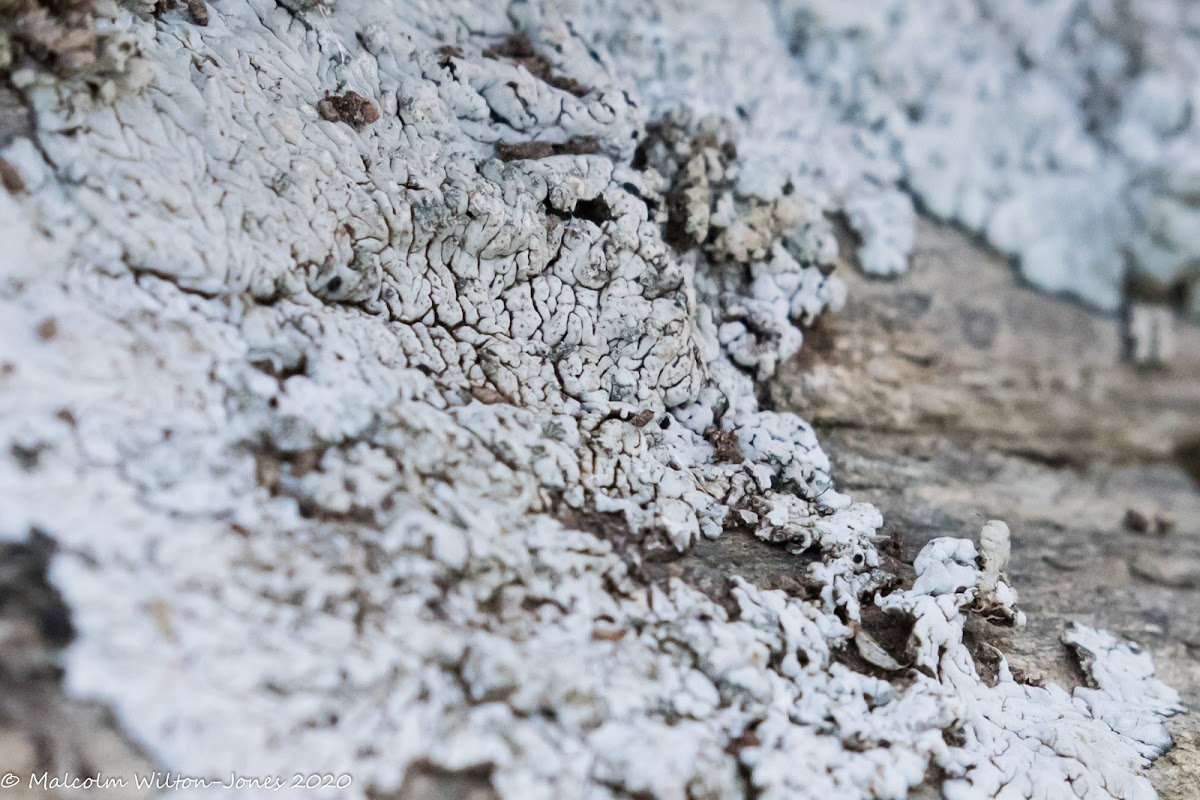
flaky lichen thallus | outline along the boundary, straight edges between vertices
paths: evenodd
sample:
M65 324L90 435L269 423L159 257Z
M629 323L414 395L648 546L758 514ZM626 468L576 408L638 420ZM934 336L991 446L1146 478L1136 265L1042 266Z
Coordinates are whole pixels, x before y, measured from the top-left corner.
M0 293L0 388L30 401L0 418L0 431L20 447L0 447L0 508L61 538L54 579L79 628L64 664L72 693L102 698L165 766L218 775L235 762L278 772L304 763L353 764L360 772L346 798L406 792L413 769L482 771L496 796L745 797L903 798L934 769L951 800L1081 796L1103 800L1153 796L1139 769L1171 742L1161 720L1179 705L1146 656L1095 630L1070 633L1098 687L1053 690L981 679L963 636L967 613L1017 621L1016 593L1004 578L1010 535L998 522L971 540L938 537L913 560L913 587L891 586L875 547L883 515L833 488L830 462L805 419L762 402L779 367L810 344L801 328L844 303L845 285L823 274L838 255L830 212L847 213L868 272L903 268L915 229L910 200L890 183L905 170L847 147L841 112L826 117L788 42L777 42L774 4L663 4L646 48L620 45L647 30L645 15L590 4L441 2L327 3L315 0L219 0L206 27L142 19L129 2L87 2L91 29L47 46L58 63L101 60L120 113L37 79L36 140L3 145L0 249L27 290ZM741 553L729 515L804 571L798 592L736 580L716 598L701 571L643 583L664 533L676 551ZM652 106L702 106L716 92L747 113L738 155L723 124L679 118L654 131ZM253 284L272 301L236 307L196 299ZM903 680L885 681L839 660L852 637L865 661ZM102 384L79 406L84 362L104 363ZM20 0L19 20L77 2ZM870 18L884 4L825 2ZM181 147L203 156L195 169L174 169ZM54 445L43 453L25 446L28 429ZM146 435L147 423L177 431L168 442ZM73 503L54 502L60 484L79 489ZM434 49L464 19L460 43ZM53 421L55 408L76 408L78 421ZM545 513L561 496L569 521Z

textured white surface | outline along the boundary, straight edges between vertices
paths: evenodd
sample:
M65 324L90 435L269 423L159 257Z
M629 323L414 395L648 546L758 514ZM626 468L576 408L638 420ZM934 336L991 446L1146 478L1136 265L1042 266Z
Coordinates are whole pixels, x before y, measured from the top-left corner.
M268 0L220 0L201 29L174 11L155 21L102 2L100 26L134 44L111 94L24 69L17 83L36 111L38 134L3 151L30 189L17 199L0 193L0 437L0 530L15 537L39 527L63 545L54 571L81 633L66 663L71 690L111 702L125 727L166 766L187 774L352 772L355 793L397 787L409 765L424 760L449 770L488 766L503 798L732 797L900 797L940 766L952 798L1068 796L1125 797L1152 793L1139 770L1168 744L1159 718L1177 705L1143 656L1095 631L1074 634L1098 688L1076 692L981 682L961 641L963 614L978 596L1015 614L996 560L980 569L969 541L939 539L921 559L914 589L875 597L887 582L874 542L879 512L837 492L811 427L795 415L759 409L755 385L802 344L801 326L844 298L840 282L824 273L837 248L823 212L844 211L864 236L864 257L890 272L903 257L911 208L890 185L901 169L853 129L809 112L810 90L760 5L628 16L527 3L383 3L355 0L295 13ZM681 548L734 524L820 558L807 569L821 596L810 602L738 581L728 608L681 582L646 589L628 567L655 546ZM852 670L837 659L870 602L914 620L913 681L897 685ZM558 74L591 88L582 97L486 51L517 26ZM376 103L381 119L360 129L320 118L317 102L349 89ZM632 541L617 543L555 521L569 508L622 513ZM594 153L498 161L493 145L536 140L570 150L586 139ZM675 213L689 240L676 250L663 239ZM669 110L687 113L647 130L647 121ZM629 163L640 143L646 169Z
M931 213L963 224L1018 260L1023 275L1037 288L1068 293L1102 309L1115 309L1120 303L1127 268L1170 283L1195 284L1200 263L1200 93L1200 7L1189 0L1017 0L779 0L774 4L810 79L844 119L886 138L903 167L905 181Z

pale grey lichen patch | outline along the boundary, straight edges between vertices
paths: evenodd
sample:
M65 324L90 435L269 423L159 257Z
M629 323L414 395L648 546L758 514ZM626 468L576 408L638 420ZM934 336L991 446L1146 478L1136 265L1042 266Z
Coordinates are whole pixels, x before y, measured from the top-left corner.
M938 538L926 545L914 562L917 578L913 588L875 599L882 609L909 614L915 619L909 645L914 664L923 670L912 692L951 688L957 700L957 724L966 744L949 749L938 763L949 775L943 786L947 798L1072 796L1081 797L1157 797L1139 769L1171 745L1162 717L1182 710L1178 693L1155 679L1148 655L1106 633L1076 625L1063 637L1081 656L1081 666L1095 685L1077 688L1069 695L1057 686L1038 687L1016 682L1002 657L997 685L982 683L963 640L963 611L997 584L993 577L999 535L995 520L985 527L985 558L977 559L974 545L968 540ZM1008 616L1021 624L1024 618L1015 608L1016 593L1009 589L1001 601ZM1113 713L1118 707L1125 713L1120 719Z
M790 51L773 4L764 2L734 4L696 3L667 0L630 4L620 0L587 3L574 0L563 5L580 34L608 52L633 82L654 118L678 109L680 92L687 93L690 113L698 120L720 119L737 140L738 164L728 179L735 193L760 199L763 207L784 196L823 212L846 212L862 241L858 253L861 264L872 272L891 273L904 269L914 236L915 215L909 197L896 186L904 173L885 136L841 119L820 87L814 86ZM733 228L729 242L734 252L753 251L767 213L760 212ZM736 235L740 232L751 233L748 241Z
M70 689L111 702L126 727L165 765L189 774L352 772L355 793L398 788L409 765L486 771L502 798L812 796L901 797L938 764L963 797L991 797L994 771L1036 769L1047 787L1063 776L1021 749L995 750L1043 717L1112 762L1065 752L1102 799L1132 785L1171 697L1121 644L1091 645L1100 694L1083 701L1111 716L1136 707L1140 724L1099 734L1091 713L1059 690L1023 716L980 681L960 640L964 615L979 596L1017 616L1003 580L1003 543L989 536L981 566L970 543L947 539L919 563L918 585L876 601L914 621L915 684L889 684L840 662L872 597L891 585L874 544L880 513L838 492L811 426L795 415L759 408L757 386L802 344L803 327L843 298L826 211L846 210L852 192L815 176L817 162L782 172L769 165L788 137L756 111L743 131L702 115L650 126L641 94L705 108L686 82L647 87L618 36L607 53L541 4L448 3L431 8L344 0L337 7L282 8L269 0L221 0L203 28L171 13L154 20L117 10L104 23L140 41L154 79L99 98L29 68L19 86L36 112L36 143L21 139L2 150L28 190L17 199L0 192L0 251L7 260L0 296L0 531L15 538L36 527L60 541L53 577L73 609L79 636L66 661ZM658 546L677 551L730 526L813 554L811 601L739 581L725 604L679 581L648 585L630 572ZM631 541L618 543L555 521L562 508L623 515ZM353 91L380 113L361 127L322 117L318 103ZM496 50L516 24L556 77L520 49ZM864 190L891 163L866 161L845 179Z
M1019 625L1025 625L1025 613L1016 610L1017 594L1009 582L1006 572L1011 554L1011 533L1006 523L998 520L990 520L983 527L981 532L978 558L981 574L978 584L977 608L984 616L995 615Z
M1200 215L1195 201L1200 153L1200 120L1193 89L1200 72L1196 7L1185 0L1161 0L1133 4L1103 0L1068 0L1064 2L861 0L785 0L724 6L659 0L635 7L613 0L590 12L595 4L576 3L577 27L606 47L635 78L652 110L675 109L679 86L687 86L697 113L733 119L745 167L735 179L747 192L770 198L788 189L828 210L842 210L862 241L857 256L866 271L887 275L904 271L914 239L912 203L895 186L903 184L930 214L961 223L1018 260L1023 275L1040 289L1068 293L1109 311L1120 307L1127 272L1151 276L1197 303Z
M846 120L889 139L905 172L905 181L929 212L984 234L990 243L1018 259L1022 274L1038 288L1071 294L1108 311L1120 307L1127 269L1185 289L1196 284L1195 267L1200 255L1200 209L1195 202L1200 163L1200 126L1194 90L1200 71L1196 6L1186 0L1021 2L1010 0L942 0L938 2L810 0L783 0L774 4L810 79ZM887 214L869 213L867 225L881 225Z

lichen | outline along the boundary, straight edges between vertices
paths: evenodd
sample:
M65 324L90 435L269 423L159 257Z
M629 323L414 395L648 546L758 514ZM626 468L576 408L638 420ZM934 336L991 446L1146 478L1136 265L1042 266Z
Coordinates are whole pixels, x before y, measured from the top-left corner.
M665 115L662 103L706 109L696 76L641 83L647 65L618 32L602 47L582 32L604 15L563 18L543 3L287 3L221 0L200 27L181 14L142 16L114 7L106 28L139 43L152 77L103 97L28 64L19 88L36 114L36 141L18 140L2 150L25 192L0 195L0 304L0 532L17 539L36 528L59 541L51 576L72 609L78 636L65 658L68 687L110 703L127 729L163 764L190 775L350 772L356 797L400 787L407 768L486 772L500 797L901 797L939 765L956 797L1000 797L998 775L1034 770L1037 788L1091 780L1093 798L1146 789L1137 771L1162 745L1159 717L1176 708L1142 656L1099 634L1077 634L1100 688L1073 698L1054 688L1015 711L1024 688L985 686L961 643L963 617L979 599L1018 620L1004 577L1003 537L985 536L983 566L969 542L942 539L919 561L917 585L897 591L875 547L880 512L839 492L811 426L795 414L760 408L757 389L803 343L804 327L843 300L830 213L846 213L882 264L901 256L905 238L887 224L855 222L856 192L908 212L879 176L896 176L892 162L838 151L840 125L810 138L825 147L803 163L777 161L793 129L772 107ZM811 557L796 562L816 591L809 599L735 580L729 596L715 599L680 580L645 582L640 565L737 527ZM914 622L913 681L896 684L856 671L839 660L871 603ZM563 526L564 510L622 517L626 538ZM321 112L326 97L361 97L379 116L360 125ZM1030 719L1059 732L1039 749L996 749L1028 738ZM748 36L770 16L759 7L729 31ZM742 100L769 89L734 71ZM794 63L778 40L763 63ZM769 90L808 96L800 79Z
M1200 249L1200 210L1194 201L1200 175L1200 125L1193 88L1200 73L1200 49L1196 45L1197 6L1187 0L1114 1L912 0L782 0L774 5L808 77L847 121L884 136L897 153L906 184L932 214L961 223L1019 261L1022 274L1036 287L1071 294L1107 311L1121 307L1127 270L1193 292ZM869 226L881 225L888 215L873 212L863 215ZM875 258L879 272L894 272L895 261Z
M1081 655L1081 666L1093 685L1075 688L1070 695L1058 686L1033 686L1015 681L1004 657L1000 658L998 681L993 687L982 682L963 639L964 610L993 593L990 608L1023 625L1023 614L1015 609L1016 593L996 578L996 552L1005 550L1007 528L994 520L985 526L983 540L986 557L978 559L971 541L938 537L925 546L914 562L917 577L912 589L876 597L876 604L886 611L911 615L914 623L909 645L913 662L921 671L912 694L951 687L957 702L957 730L966 743L939 756L938 763L948 776L942 787L948 800L996 797L1156 797L1153 787L1137 771L1171 745L1162 717L1182 710L1178 693L1155 679L1148 655L1104 632L1075 624L1062 638Z

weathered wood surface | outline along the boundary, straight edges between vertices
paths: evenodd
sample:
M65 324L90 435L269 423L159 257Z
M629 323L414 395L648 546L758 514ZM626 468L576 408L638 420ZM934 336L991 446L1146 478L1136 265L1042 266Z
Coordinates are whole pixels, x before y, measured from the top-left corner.
M801 411L819 427L857 428L889 433L935 432L971 437L975 444L1056 464L1081 463L1094 457L1121 461L1168 460L1200 439L1200 326L1177 321L1175 358L1163 369L1139 368L1122 360L1124 331L1119 319L1021 287L1004 261L956 231L923 222L910 274L894 282L870 281L848 268L840 273L850 283L849 303L839 314L825 317L807 337L800 356L775 382L777 401Z

